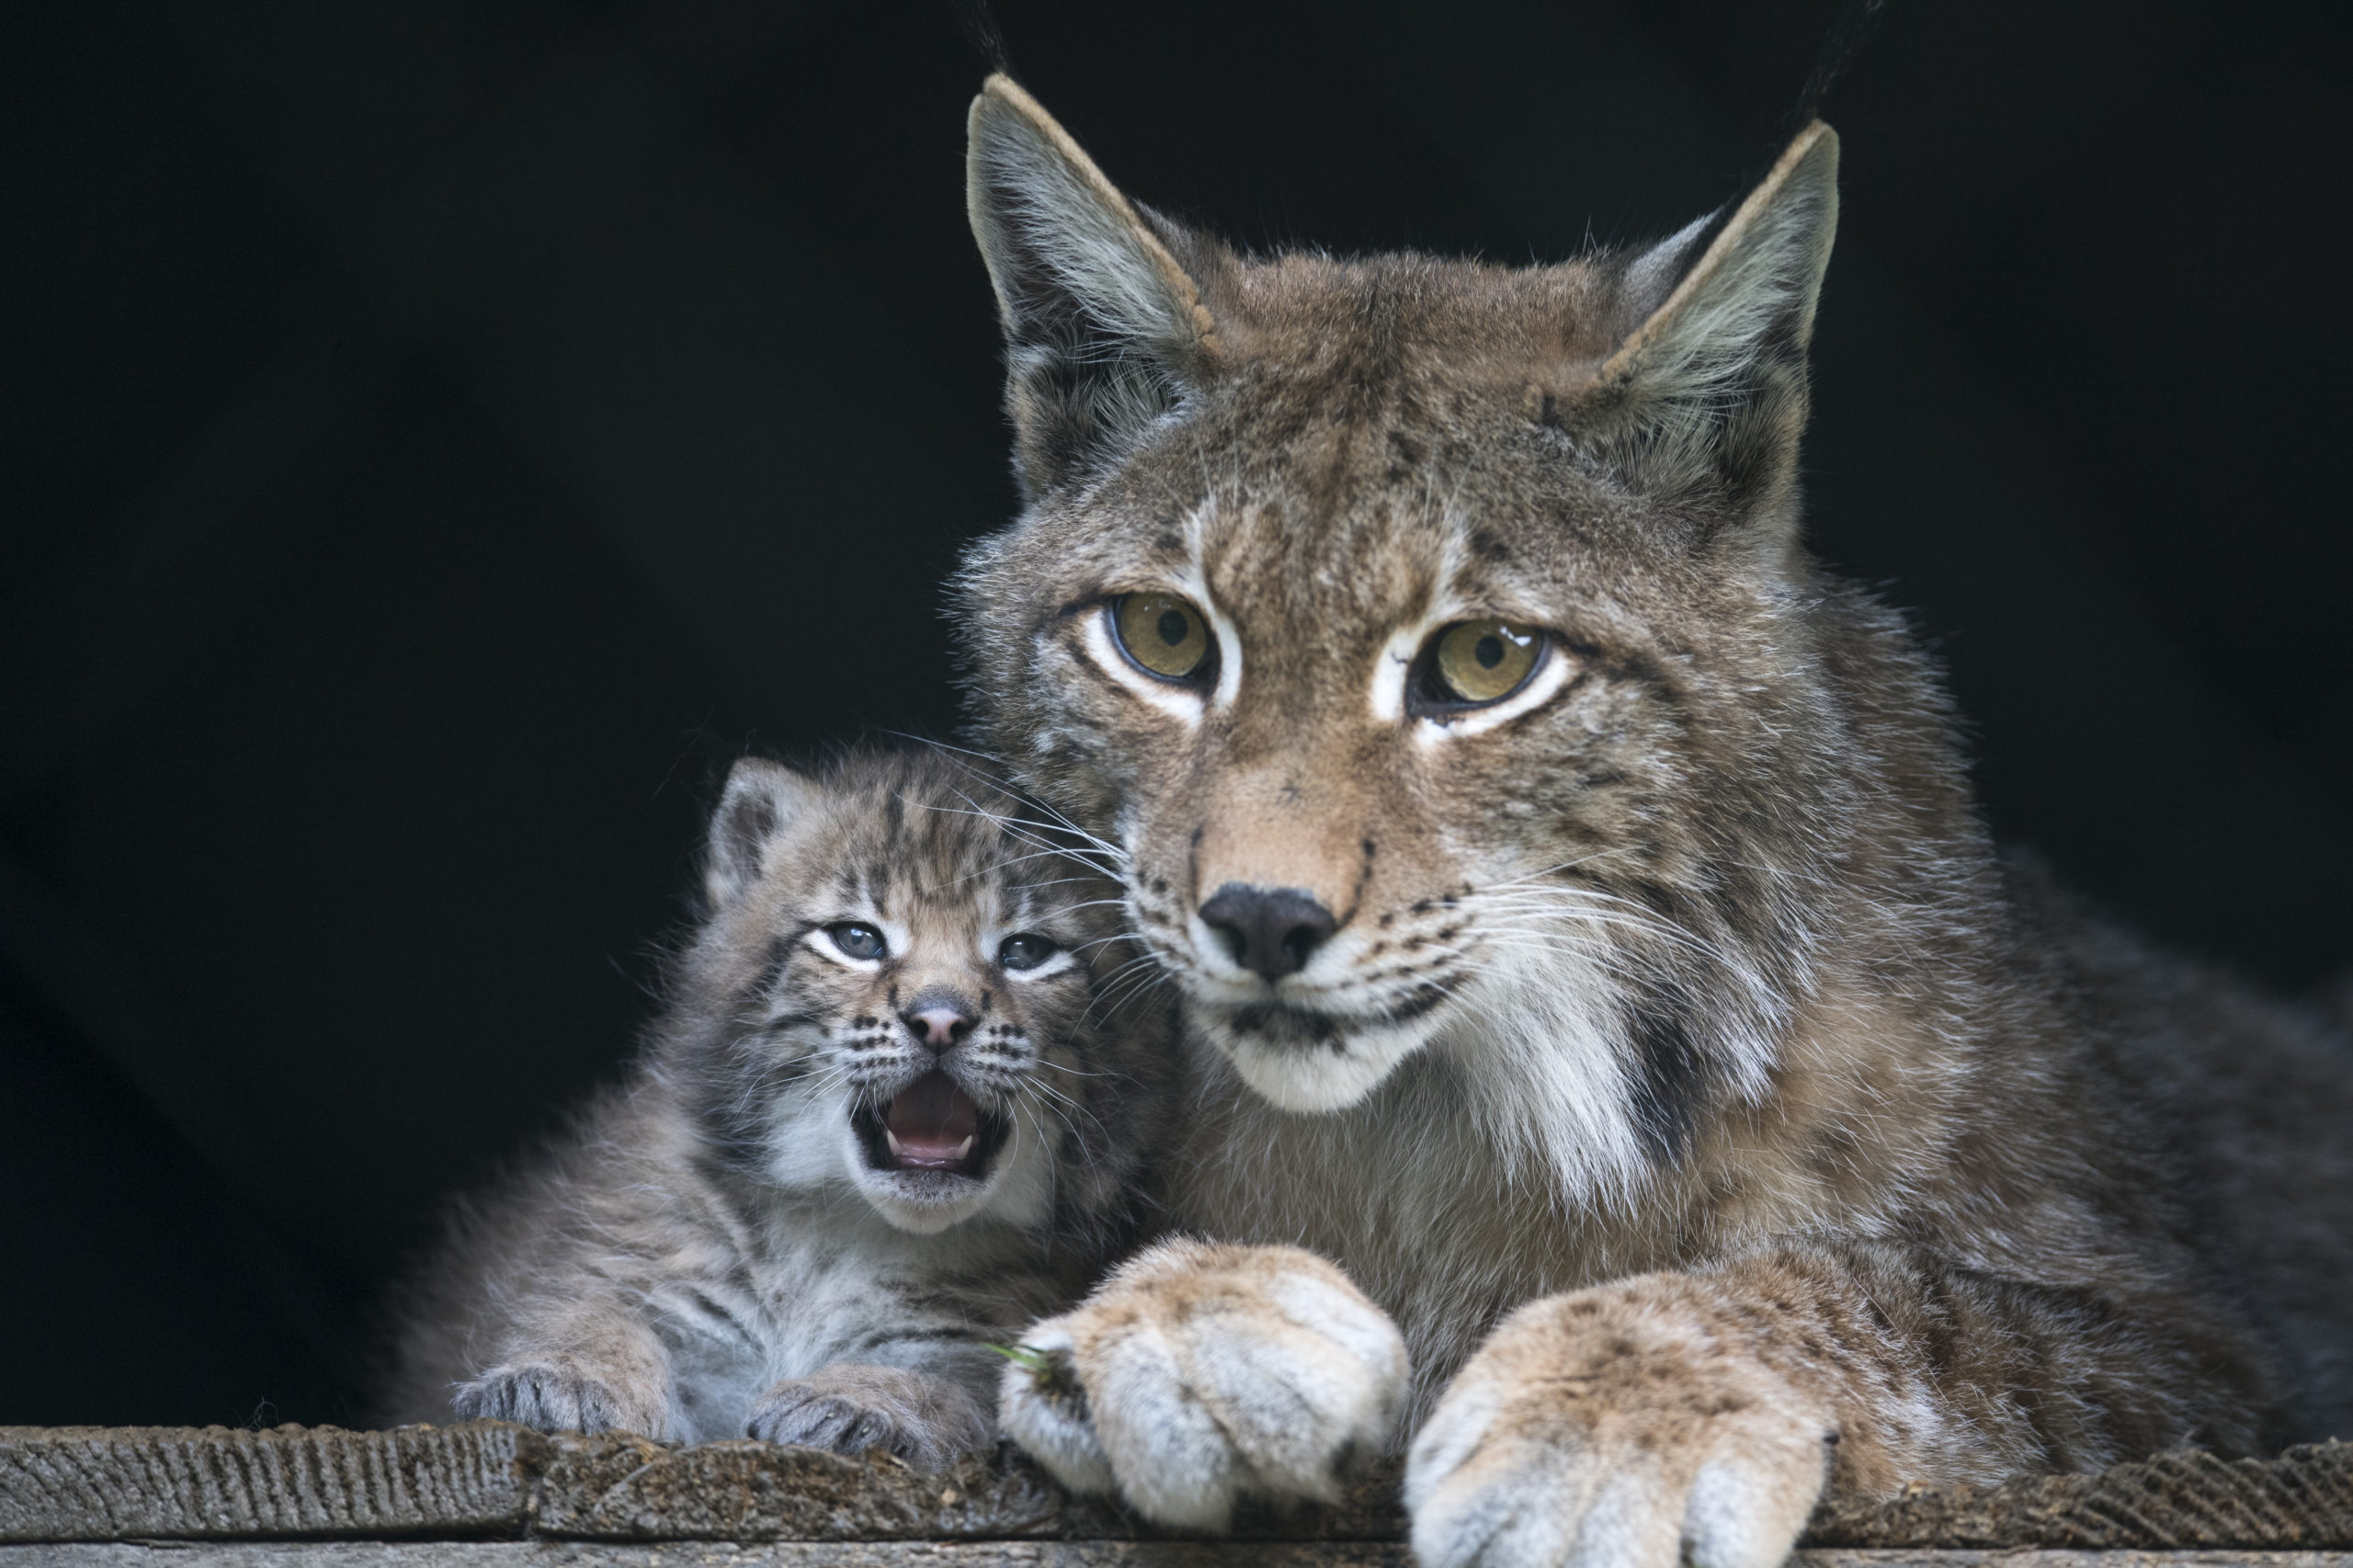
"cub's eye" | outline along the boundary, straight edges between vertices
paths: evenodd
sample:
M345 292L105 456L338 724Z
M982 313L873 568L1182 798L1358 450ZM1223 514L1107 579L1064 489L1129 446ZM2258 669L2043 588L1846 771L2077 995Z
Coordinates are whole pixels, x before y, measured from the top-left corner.
M1495 619L1482 619L1452 624L1438 634L1427 667L1427 696L1440 705L1485 705L1505 698L1522 686L1540 663L1547 643L1542 631Z
M1119 597L1107 608L1115 641L1130 660L1150 675L1174 682L1192 682L1204 678L1214 650L1206 619L1196 607L1181 597L1161 593L1136 593Z
M888 943L881 932L872 926L861 923L839 923L825 927L826 935L837 949L849 958L862 960L881 959L888 954Z
M1043 964L1059 950L1058 945L1049 938L1033 933L1019 933L1007 937L1001 943L998 952L998 962L1005 970L1016 971L1032 970Z

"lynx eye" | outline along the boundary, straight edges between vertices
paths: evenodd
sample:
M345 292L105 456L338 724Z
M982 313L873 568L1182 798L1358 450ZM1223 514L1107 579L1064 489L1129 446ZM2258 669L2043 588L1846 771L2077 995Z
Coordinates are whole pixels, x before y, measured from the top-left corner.
M1033 970L1043 964L1059 950L1058 945L1049 938L1033 933L1017 933L1004 939L998 950L998 963L1006 970L1015 971Z
M1192 682L1204 677L1213 650L1206 619L1193 604L1178 597L1161 593L1137 593L1120 597L1107 607L1115 642L1129 659L1146 673L1172 682Z
M1427 695L1440 705L1483 705L1499 700L1522 687L1541 661L1546 643L1542 631L1491 617L1456 623L1438 633L1427 668Z
M847 957L862 960L879 960L888 955L888 943L882 933L871 925L853 922L844 922L826 926L826 934L834 946Z

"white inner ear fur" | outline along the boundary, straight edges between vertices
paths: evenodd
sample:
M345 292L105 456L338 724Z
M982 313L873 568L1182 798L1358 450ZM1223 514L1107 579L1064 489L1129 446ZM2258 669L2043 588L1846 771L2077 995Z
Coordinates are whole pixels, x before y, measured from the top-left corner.
M1794 315L1799 340L1809 338L1818 292L1836 227L1837 138L1819 120L1800 133L1673 291L1604 363L1597 379L1633 388L1640 417L1659 443L1644 462L1654 472L1682 481L1703 470L1710 410L1733 399L1768 335ZM1634 267L1636 277L1677 263L1693 238L1689 227L1658 245Z
M713 908L729 904L765 877L777 844L793 830L802 817L821 807L826 795L823 787L803 775L768 759L749 756L739 759L732 769L712 824L712 839L705 872L705 892ZM735 832L750 800L758 799L766 825L747 841Z
M1062 129L1023 90L1002 78L992 78L975 105L972 124L973 166L971 197L974 216L1014 232L1019 242L1101 328L1114 335L1174 347L1190 346L1200 335L1197 291L1131 207ZM999 280L999 301L1008 316L1020 321L1022 301L1008 297ZM983 233L983 251L996 275L994 236Z

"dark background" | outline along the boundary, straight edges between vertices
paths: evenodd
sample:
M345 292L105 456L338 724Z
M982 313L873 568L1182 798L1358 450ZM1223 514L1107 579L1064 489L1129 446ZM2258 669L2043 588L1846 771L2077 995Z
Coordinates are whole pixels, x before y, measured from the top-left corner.
M961 216L961 119L981 69L938 4L722 0L597 6L443 0L9 6L0 54L0 1422L355 1421L369 1305L436 1208L620 1059L645 1009L654 943L681 917L699 814L729 757L886 724L947 732L956 721L937 586L961 542L1011 515L989 295ZM1975 722L1991 816L2150 931L2288 989L2321 984L2353 955L2353 540L2341 492L2353 339L2336 233L2347 199L2348 12L2270 0L1897 0L1881 40L1829 105L1846 140L1846 220L1821 318L1811 482L1820 549L1921 613ZM1519 260L1665 231L1733 195L1793 101L1825 4L1207 0L1176 7L1006 0L1004 24L1027 81L1128 189L1254 244L1422 245Z

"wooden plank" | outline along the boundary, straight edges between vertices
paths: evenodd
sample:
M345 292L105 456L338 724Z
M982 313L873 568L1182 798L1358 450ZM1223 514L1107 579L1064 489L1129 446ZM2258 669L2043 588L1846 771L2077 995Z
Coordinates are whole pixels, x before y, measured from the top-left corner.
M1403 1544L1335 1541L1205 1543L1171 1541L637 1543L594 1541L517 1540L428 1542L316 1541L155 1543L119 1542L0 1546L0 1568L1414 1568ZM1793 1554L1788 1568L2353 1568L2353 1552L1983 1551L1808 1549Z
M2334 1442L2290 1449L2275 1460L2225 1461L2207 1452L2183 1450L2112 1467L2096 1474L2033 1477L1986 1487L1914 1488L1893 1500L1830 1499L1817 1512L1804 1537L1810 1544L1867 1548L1970 1548L2014 1545L2094 1549L2353 1549L2353 1444Z
M945 1474L920 1474L876 1452L857 1460L824 1451L744 1440L669 1449L631 1436L611 1435L563 1442L548 1472L533 1527L542 1535L611 1539L828 1541L1005 1539L1083 1536L1116 1538L1135 1533L1114 1509L1077 1503L1029 1464L1006 1454L967 1461Z
M210 1428L0 1428L0 1541L96 1540L131 1537L363 1536L522 1532L551 1445L546 1438L520 1427L490 1423L447 1428L418 1427L366 1433L285 1426L262 1432Z
M355 1539L529 1537L615 1541L1000 1542L1143 1543L1156 1533L1116 1506L1070 1497L1009 1449L938 1475L919 1474L880 1454L858 1459L746 1441L673 1449L625 1435L551 1437L497 1422L367 1433L323 1429L0 1428L0 1542L326 1537ZM2353 1444L2294 1449L2276 1460L2227 1462L2199 1453L2168 1454L2088 1476L2036 1477L1989 1487L1915 1488L1893 1500L1829 1499L1811 1522L1805 1544L1820 1548L1937 1550L1995 1548L2353 1550ZM1371 1471L1337 1507L1244 1510L1222 1553L1250 1542L1395 1544L1404 1535L1394 1462Z

